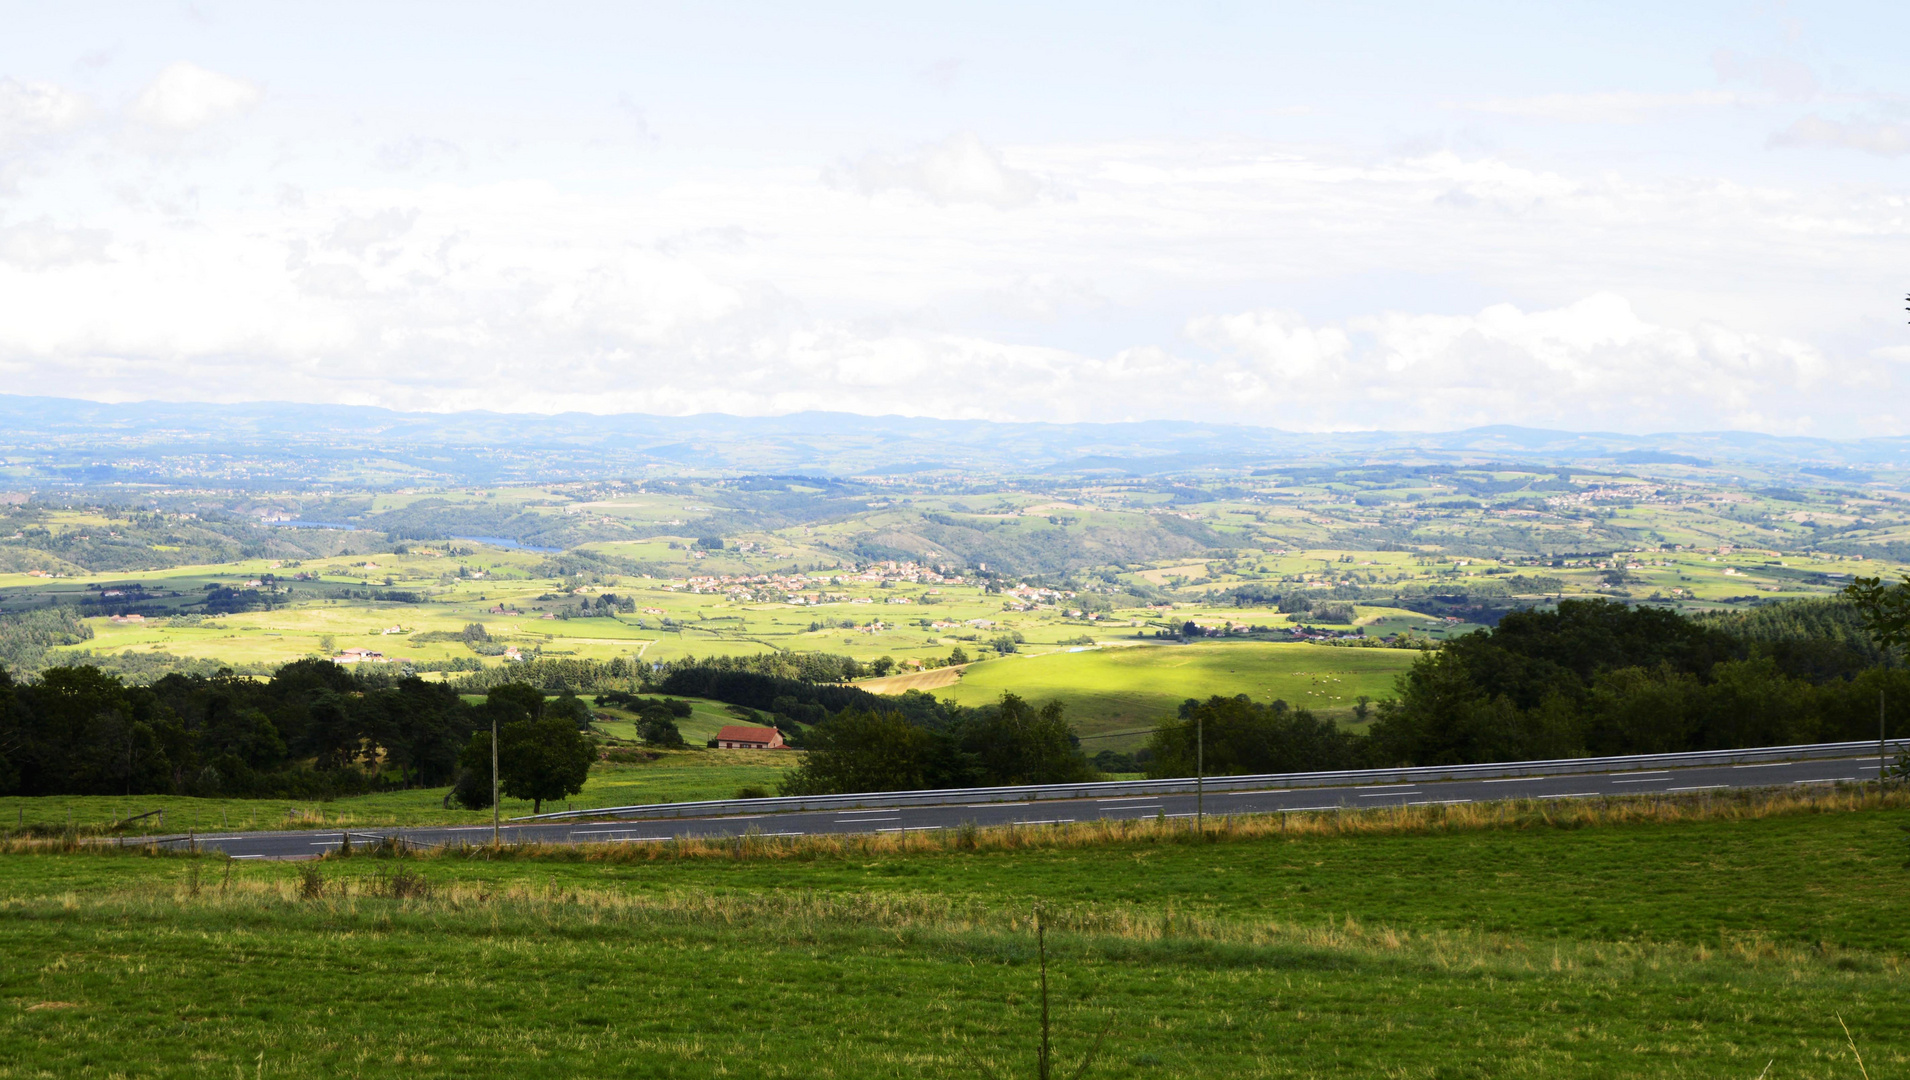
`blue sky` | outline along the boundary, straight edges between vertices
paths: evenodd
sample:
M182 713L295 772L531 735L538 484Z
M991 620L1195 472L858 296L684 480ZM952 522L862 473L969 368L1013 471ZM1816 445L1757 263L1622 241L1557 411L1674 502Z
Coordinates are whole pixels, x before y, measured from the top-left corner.
M1488 423L1626 430L1733 428L1834 435L1903 433L1910 209L1910 83L1899 55L1910 21L1902 6L1642 5L809 5L199 5L8 5L0 48L0 381L13 391L106 399L309 400L423 409L779 413L813 408L1026 420L1205 419L1303 429L1446 428Z

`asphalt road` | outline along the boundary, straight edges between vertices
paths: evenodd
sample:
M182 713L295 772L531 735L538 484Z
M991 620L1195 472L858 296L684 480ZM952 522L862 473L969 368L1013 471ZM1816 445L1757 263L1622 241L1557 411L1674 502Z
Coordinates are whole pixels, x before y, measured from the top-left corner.
M1217 815L1404 805L1455 804L1525 798L1556 799L1832 783L1876 779L1879 765L1874 757L1641 771L1360 786L1285 788L1207 793L1204 813ZM700 818L545 822L503 826L500 838L507 843L648 843L679 837L731 837L753 828L761 835L788 836L823 833L870 833L944 829L968 823L985 826L1164 817L1187 818L1197 813L1194 794L1169 795L797 812ZM340 848L345 835L337 831L285 831L211 834L157 838L150 841L174 847L189 843L244 859L307 858ZM354 847L391 835L422 846L489 843L489 825L473 827L416 827L352 830Z

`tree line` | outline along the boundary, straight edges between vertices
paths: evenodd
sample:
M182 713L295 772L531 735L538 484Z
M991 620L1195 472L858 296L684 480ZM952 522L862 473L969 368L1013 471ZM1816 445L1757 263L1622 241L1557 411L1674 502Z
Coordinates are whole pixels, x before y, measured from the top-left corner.
M1895 738L1910 730L1910 674L1878 640L1878 624L1847 598L1794 601L1743 612L1688 618L1669 610L1603 600L1565 601L1552 608L1509 613L1494 629L1458 637L1424 656L1397 681L1395 698L1377 703L1368 732L1353 734L1302 709L1235 698L1191 700L1154 732L1146 752L1149 776L1192 775L1195 741L1204 734L1207 770L1214 774L1301 771L1675 752L1876 738L1880 705L1888 705L1888 733Z
M1879 619L1848 598L1803 601L1692 619L1669 610L1600 600L1565 601L1552 608L1509 613L1495 629L1462 636L1423 656L1397 681L1395 698L1377 703L1366 732L1352 731L1305 709L1238 696L1188 700L1158 724L1138 759L1151 777L1192 776L1200 756L1212 776L1668 752L1875 738L1881 699L1889 704L1888 731L1892 738L1910 732L1910 672L1895 664ZM1000 758L955 756L957 750L979 753L993 737L1019 747L1016 732L1042 730L1029 717L1050 715L1016 699L1004 700L997 717L984 721L942 704L908 703L905 696L834 719L806 735L810 754L796 780L807 790L875 790L977 783L1051 783L1093 775L1078 750L1065 765L991 765ZM1878 594L1898 605L1896 618L1910 623L1910 590ZM1060 763L1066 755L1032 755L1016 761Z
M850 709L830 719L806 735L804 761L781 783L784 795L1085 782L1097 776L1065 719L1060 701L1037 708L1014 694L1005 694L997 704L973 708L924 709L921 700L930 696L911 691L916 716L900 709Z
M286 664L265 681L232 674L172 674L140 687L93 666L50 667L31 681L17 681L0 667L0 795L172 795L325 798L390 789L452 785L469 770L475 732L483 731L482 805L489 805L489 730L495 721L507 770L505 794L538 800L576 792L595 750L583 733L590 720L589 708L572 694L548 700L541 691L519 683L495 687L480 704L467 703L453 687L412 677L362 676L325 660L309 659ZM552 753L569 764L570 790L550 780ZM461 785L467 805L478 797L469 781Z

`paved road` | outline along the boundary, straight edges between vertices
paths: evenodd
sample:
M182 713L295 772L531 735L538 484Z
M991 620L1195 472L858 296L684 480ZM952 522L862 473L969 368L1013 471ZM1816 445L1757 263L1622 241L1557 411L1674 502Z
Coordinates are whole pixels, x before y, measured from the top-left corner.
M1555 799L1814 784L1876 779L1879 764L1874 757L1646 771L1360 786L1293 788L1207 793L1204 812L1215 815L1406 805L1455 804L1522 798ZM887 808L634 821L565 821L503 826L504 842L585 843L649 843L677 837L730 837L753 828L762 835L791 836L819 833L870 833L944 829L970 823L982 826L1164 817L1185 819L1196 814L1196 797L1192 794ZM345 835L334 830L205 834L191 839L202 848L226 852L236 858L303 858L338 849ZM421 827L353 830L352 843L359 846L393 834L413 844L489 843L489 825L472 827ZM155 840L172 847L187 844L186 836Z

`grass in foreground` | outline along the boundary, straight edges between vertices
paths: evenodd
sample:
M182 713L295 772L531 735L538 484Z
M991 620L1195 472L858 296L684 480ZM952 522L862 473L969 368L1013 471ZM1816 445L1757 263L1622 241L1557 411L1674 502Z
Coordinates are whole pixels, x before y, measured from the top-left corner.
M1112 1025L1099 1077L1576 1076L1860 1077L1837 1018L1849 1024L1872 1077L1903 1075L1910 1063L1904 833L1910 804L1847 793L1669 804L1649 813L1597 807L1514 807L1499 818L1374 813L1339 821L1225 823L1206 844L1173 826L993 831L930 841L874 838L804 849L765 838L668 850L514 851L280 865L100 853L0 855L0 1076L228 1075L972 1077L969 1055L1028 1076L1038 1024L1029 908L1046 906L1060 1059L1070 1060Z

